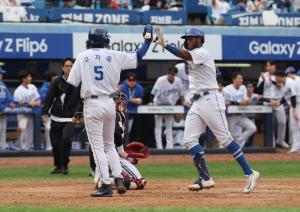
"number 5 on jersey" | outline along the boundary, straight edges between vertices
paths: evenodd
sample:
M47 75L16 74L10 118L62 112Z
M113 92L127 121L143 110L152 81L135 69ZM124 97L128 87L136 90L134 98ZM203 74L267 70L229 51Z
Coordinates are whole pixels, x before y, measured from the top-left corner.
M101 66L95 66L94 68L94 72L96 76L95 75L95 80L99 81L103 80L103 67Z

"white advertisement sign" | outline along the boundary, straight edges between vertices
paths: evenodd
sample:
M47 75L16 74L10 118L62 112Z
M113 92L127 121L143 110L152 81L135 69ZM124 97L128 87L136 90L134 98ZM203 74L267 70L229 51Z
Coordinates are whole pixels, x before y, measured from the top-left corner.
M110 37L110 48L114 50L125 51L135 51L140 48L143 42L142 34L130 33L109 33ZM205 46L210 52L215 60L222 60L222 42L221 35L210 35L205 36ZM179 60L179 59L160 46L155 43L152 43L144 59L149 60ZM88 37L87 33L73 33L73 55L75 59L79 53L85 50L85 43ZM179 48L182 48L184 40L179 37L183 34L165 34L165 39L167 43L171 43Z
M184 107L182 106L138 106L137 111L137 113L142 114L180 114L184 113Z

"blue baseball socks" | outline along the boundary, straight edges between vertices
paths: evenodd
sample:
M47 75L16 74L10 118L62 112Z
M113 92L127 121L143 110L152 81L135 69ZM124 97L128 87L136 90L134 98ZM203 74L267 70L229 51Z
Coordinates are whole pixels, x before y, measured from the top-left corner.
M239 164L243 170L244 174L247 175L251 175L253 171L252 170L249 165L240 147L235 141L233 141L227 146L227 150L232 154L234 158Z
M209 180L210 178L210 176L207 168L205 159L204 152L202 148L198 143L197 145L192 148L189 150L192 155L194 161L194 165L195 165L198 171L200 177L204 180Z

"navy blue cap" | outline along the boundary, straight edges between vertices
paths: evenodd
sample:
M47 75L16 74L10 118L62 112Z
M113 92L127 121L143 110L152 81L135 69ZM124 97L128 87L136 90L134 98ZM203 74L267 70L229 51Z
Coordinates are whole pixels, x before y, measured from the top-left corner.
M180 37L183 39L186 39L188 37L203 37L204 39L204 32L201 30L197 28L191 28L187 29L184 35Z
M285 72L286 76L288 73L296 73L297 72L295 68L291 66L290 66L286 68Z
M0 74L5 74L6 72L6 70L3 70L0 65Z

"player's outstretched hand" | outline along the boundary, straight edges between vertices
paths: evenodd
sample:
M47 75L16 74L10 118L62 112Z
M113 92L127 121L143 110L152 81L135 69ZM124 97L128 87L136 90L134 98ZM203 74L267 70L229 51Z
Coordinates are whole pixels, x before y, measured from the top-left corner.
M156 39L156 43L162 46L163 47L165 47L166 46L165 41L163 36L163 32L161 31L160 27L156 27L155 29L156 35L157 33Z
M153 27L149 24L145 26L143 34L144 39L149 42L152 42L153 36Z

